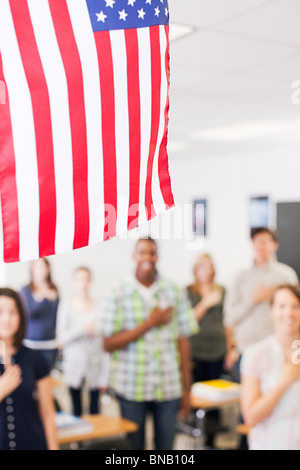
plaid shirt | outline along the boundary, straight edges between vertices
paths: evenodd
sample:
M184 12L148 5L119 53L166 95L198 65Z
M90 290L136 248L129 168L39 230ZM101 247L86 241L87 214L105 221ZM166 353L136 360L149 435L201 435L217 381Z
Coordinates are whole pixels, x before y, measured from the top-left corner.
M182 383L178 345L178 338L183 337L188 337L197 332L198 328L192 309L184 292L179 287L168 281L159 278L154 287L150 301L146 300L140 292L139 283L135 278L121 283L109 293L105 300L104 337L108 337L126 330L131 330L138 326L147 318L154 307L172 305L174 310L171 322L167 325L152 328L136 341L129 344L125 348L112 352L111 388L119 395L129 400L138 402L145 401L166 401L179 398L182 393Z

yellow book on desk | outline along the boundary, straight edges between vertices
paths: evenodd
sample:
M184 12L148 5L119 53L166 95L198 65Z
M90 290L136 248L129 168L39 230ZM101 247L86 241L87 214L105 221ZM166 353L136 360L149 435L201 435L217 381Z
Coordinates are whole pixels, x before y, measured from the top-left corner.
M191 391L195 397L197 397L213 401L219 401L228 400L236 398L240 396L240 385L234 382L226 380L220 379L216 379L218 380L213 380L193 383Z

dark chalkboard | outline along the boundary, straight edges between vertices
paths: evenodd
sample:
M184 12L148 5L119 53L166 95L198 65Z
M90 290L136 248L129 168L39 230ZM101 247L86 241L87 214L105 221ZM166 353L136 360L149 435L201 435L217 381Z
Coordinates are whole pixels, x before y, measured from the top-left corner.
M279 240L278 261L288 264L297 272L300 281L300 202L292 202L290 203L277 203L277 228Z

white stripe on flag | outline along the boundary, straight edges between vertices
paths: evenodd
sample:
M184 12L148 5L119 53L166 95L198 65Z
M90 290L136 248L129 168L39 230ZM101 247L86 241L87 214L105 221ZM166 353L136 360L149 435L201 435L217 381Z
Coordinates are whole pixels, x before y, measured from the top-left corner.
M56 254L73 250L74 228L74 208L72 147L69 112L68 93L65 73L58 46L50 12L49 5L47 0L28 0L28 4L32 23L39 53L41 59L49 93L54 153L55 176L56 186L57 212L55 247Z
M139 225L146 222L148 219L148 214L146 214L145 201L145 191L147 175L147 166L149 151L151 128L151 102L152 98L151 93L151 58L150 39L149 28L138 28L139 56L139 62L140 92L141 114L141 163L140 174L139 219Z
M79 0L75 2L71 0L67 0L67 3L81 62L83 78L87 133L88 163L88 187L90 227L89 238L89 244L93 244L98 242L103 241L104 225L105 218L104 209L103 159L101 131L102 127L101 104L100 82L98 60L96 47L87 6L85 1Z
M127 72L127 57L124 30L115 30L110 32L110 38L111 42L114 76L115 112L115 131L116 153L117 175L117 220L116 235L124 234L127 230L128 217L129 195L130 180L129 171L130 167L129 154L129 126L128 103Z
M160 146L164 132L165 122L165 108L167 100L167 80L165 70L165 52L167 44L166 43L166 36L164 26L160 26L159 29L160 36L161 58L161 85L160 108L160 116L158 136L157 144L153 164L152 189L153 202L156 214L163 212L165 209L165 205L163 197L161 192L160 185L158 169L158 161Z
M36 146L32 105L31 98L22 62L8 0L1 0L0 7L0 47L9 96L15 154L17 191L18 195L20 260L35 259L39 257L39 195L37 161Z

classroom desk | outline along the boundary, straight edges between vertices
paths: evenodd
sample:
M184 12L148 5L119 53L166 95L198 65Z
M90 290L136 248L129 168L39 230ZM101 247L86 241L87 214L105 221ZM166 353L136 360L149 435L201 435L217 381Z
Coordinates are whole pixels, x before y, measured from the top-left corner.
M68 444L81 441L97 439L102 439L111 437L115 437L121 434L124 434L136 431L138 427L136 423L130 421L119 417L110 416L100 414L96 415L83 415L82 418L92 424L93 430L89 433L85 433L81 435L71 435L62 437L58 437L59 444Z
M197 447L200 450L206 450L205 441L204 423L206 412L211 409L222 408L228 406L239 405L240 401L240 397L237 397L220 401L213 401L209 400L196 396L191 393L190 398L191 407L195 410L195 417L196 415L195 425L192 430L192 434L195 438Z
M240 398L238 397L231 399L220 401L211 401L197 396L193 396L191 393L190 399L192 408L197 409L207 410L215 408L219 408L230 405L234 405L239 404Z
M117 416L112 416L100 414L95 415L83 415L81 418L88 422L93 426L93 430L89 433L79 434L70 433L70 435L58 436L58 441L60 445L98 439L105 439L129 433L134 432L138 429L138 425L133 422ZM60 376L51 377L51 386L53 389L64 385L63 381Z

